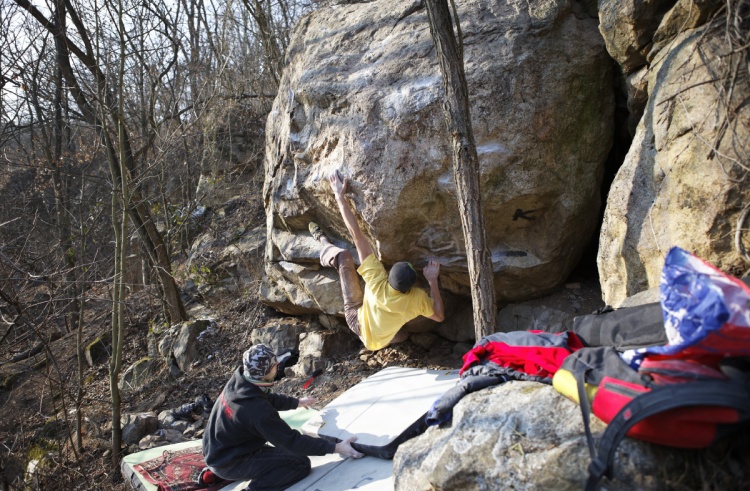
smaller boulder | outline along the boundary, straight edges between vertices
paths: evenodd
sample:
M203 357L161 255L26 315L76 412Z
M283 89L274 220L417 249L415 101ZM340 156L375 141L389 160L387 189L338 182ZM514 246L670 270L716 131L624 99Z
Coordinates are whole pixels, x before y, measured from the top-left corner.
M425 333L417 333L411 334L410 338L411 342L428 350L435 346L436 344L440 343L441 339L440 337L432 333L427 332Z
M126 392L136 390L145 385L150 377L154 375L156 371L154 361L149 357L144 357L131 365L122 375L118 385L119 389Z
M290 318L291 319L273 320L261 328L254 329L251 334L251 340L253 344L263 344L269 346L276 354L286 349L298 349L299 345L299 337L301 333L305 331L305 326L298 319Z
M111 351L111 333L108 331L97 337L87 345L84 351L85 356L88 366L92 367L97 363L101 362L109 358Z
M121 417L122 437L123 442L127 445L137 444L145 435L155 432L158 428L158 419L156 414L152 412L142 412L144 413L125 414Z
M210 326L211 321L206 319L201 319L190 322L183 323L179 333L172 347L172 353L179 369L184 373L189 371L194 361L198 360L198 352L197 339L200 333Z
M442 427L431 427L423 434L401 445L394 458L394 490L459 489L463 490L512 489L519 491L582 489L588 476L587 470L591 460L583 427L580 407L556 392L552 386L538 383L513 381L466 395L453 409L452 425ZM608 490L659 490L672 488L677 481L683 489L700 489L706 485L702 471L705 467L733 469L734 476L720 476L730 478L734 486L718 486L722 489L736 488L739 482L745 482L745 451L731 453L725 448L716 454L689 452L627 438L620 443L615 457L612 480L605 482ZM596 438L606 427L598 418L592 416L590 428ZM727 447L738 447L740 440Z

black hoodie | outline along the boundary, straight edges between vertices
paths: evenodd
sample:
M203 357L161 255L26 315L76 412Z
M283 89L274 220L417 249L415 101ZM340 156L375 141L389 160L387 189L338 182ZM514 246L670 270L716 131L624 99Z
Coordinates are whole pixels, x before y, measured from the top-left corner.
M221 468L230 464L236 459L253 453L269 442L275 446L299 455L323 455L335 452L335 443L305 435L291 428L280 417L278 411L294 409L298 407L298 400L292 397L271 393L267 394L260 388L244 379L241 365L234 373L214 405L207 423L202 442L203 455L208 466L214 468Z

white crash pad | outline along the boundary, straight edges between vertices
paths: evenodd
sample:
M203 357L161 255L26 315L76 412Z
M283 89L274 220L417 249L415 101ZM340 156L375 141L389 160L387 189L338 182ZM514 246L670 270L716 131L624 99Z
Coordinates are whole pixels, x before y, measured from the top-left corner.
M322 409L301 426L303 433L332 440L341 440L357 435L357 444L368 446L368 450L383 448L388 455L395 451L394 444L421 420L437 399L456 384L459 378L458 370L434 370L398 367L390 367L379 372L349 389ZM311 457L312 471L308 477L291 487L286 491L346 491L350 490L393 491L393 461L369 456L359 459L343 459L335 454L321 457ZM239 491L248 485L248 481L234 483L225 491Z
M393 464L392 460L386 460L373 457L364 457L360 459L342 459L337 453L324 456L310 456L312 468L310 475L303 480L288 488L287 491L346 491L350 490L379 491L393 491L394 487L392 478ZM222 491L240 491L246 488L251 481L233 482L229 486L222 488Z
M456 385L459 378L458 370L436 370L396 367L389 367L369 377L345 392L322 409L319 414L310 418L301 428L302 432L310 435L336 440L343 440L357 435L357 444L373 447L384 447L395 441L412 425L425 415L435 401L448 390Z

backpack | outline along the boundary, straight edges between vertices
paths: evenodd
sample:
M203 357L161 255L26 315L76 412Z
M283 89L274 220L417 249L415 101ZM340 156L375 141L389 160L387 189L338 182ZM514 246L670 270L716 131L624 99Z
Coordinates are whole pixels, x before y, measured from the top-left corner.
M299 350L293 349L286 349L281 351L276 355L277 357L278 367L276 376L274 380L279 380L285 376L285 369L294 365L298 362L299 358Z
M567 357L553 379L553 384L557 390L580 404L588 444L592 459L586 490L597 489L602 476L612 477L613 458L620 441L625 435L659 444L684 448L705 448L750 419L750 288L735 278L725 275L709 264L678 248L673 248L667 256L661 279L661 301L668 344L632 349L621 353L612 347L583 348ZM595 444L589 425L591 411L609 426Z
M607 307L593 314L574 317L572 330L582 339L586 346L610 346L620 349L630 349L656 345L662 345L668 342L665 330L661 304L657 302L637 306L614 309Z

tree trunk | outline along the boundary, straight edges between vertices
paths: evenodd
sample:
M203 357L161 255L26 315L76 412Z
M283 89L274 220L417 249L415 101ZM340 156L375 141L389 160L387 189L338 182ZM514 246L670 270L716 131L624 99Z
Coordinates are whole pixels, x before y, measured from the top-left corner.
M454 173L460 214L465 242L472 297L476 340L493 332L496 320L494 282L490 252L487 248L479 182L479 162L471 125L467 85L463 65L463 55L454 35L450 11L446 0L425 0L431 32L435 45L444 84L445 96L443 106L447 126L452 139ZM460 28L457 17L456 22L460 36Z
M115 241L114 276L112 295L112 354L110 358L110 390L112 398L112 458L113 470L118 468L120 459L122 438L121 415L121 396L118 385L118 381L122 366L124 333L124 302L125 259L127 255L127 231L128 209L132 199L129 188L129 174L125 166L129 149L123 119L118 116L116 123L119 147L118 170L110 165L114 187L112 195L112 218ZM119 105L116 113L121 116L123 107L123 84L125 53L125 47L122 5L120 2L118 13L118 26L120 30L120 64L118 74L118 85ZM110 164L114 161L110 158ZM118 211L120 216L118 221Z
M56 39L55 97L54 124L54 161L50 162L54 184L56 213L60 246L64 256L65 278L64 294L69 300L66 304L65 313L66 329L69 333L78 323L79 301L79 294L83 292L83 286L78 284L76 272L77 268L75 251L73 246L71 221L69 217L72 212L70 191L72 170L70 158L71 139L69 120L68 107L60 59L63 55L63 51L60 45L60 40Z
M45 115L37 95L39 91L37 80L42 79L38 73L39 65L35 66L32 78L32 89L29 94L31 103L36 113L42 138L42 152L53 181L55 215L64 280L61 289L65 304L65 332L70 332L72 326L77 324L78 302L79 289L76 279L76 265L74 251L72 244L72 231L69 215L72 211L70 205L70 161L68 151L70 147L70 132L66 129L67 105L64 95L63 75L61 58L64 50L60 40L55 38L55 65L52 83L53 91L53 116L50 121ZM65 16L56 11L54 15L57 23L64 28Z
M269 18L264 8L262 1L257 0L243 0L249 12L256 22L258 26L260 40L264 49L267 65L274 80L275 87L278 87L283 67L283 56L277 43L277 36L274 35Z
M112 197L112 217L115 242L114 278L112 292L112 353L110 360L109 380L111 397L112 423L111 457L113 469L118 469L121 455L122 436L121 417L121 396L118 385L119 376L122 368L124 328L123 288L124 262L126 251L126 244L123 237L127 232L127 220L128 216L122 194L121 186L116 182ZM118 220L118 209L123 211Z

